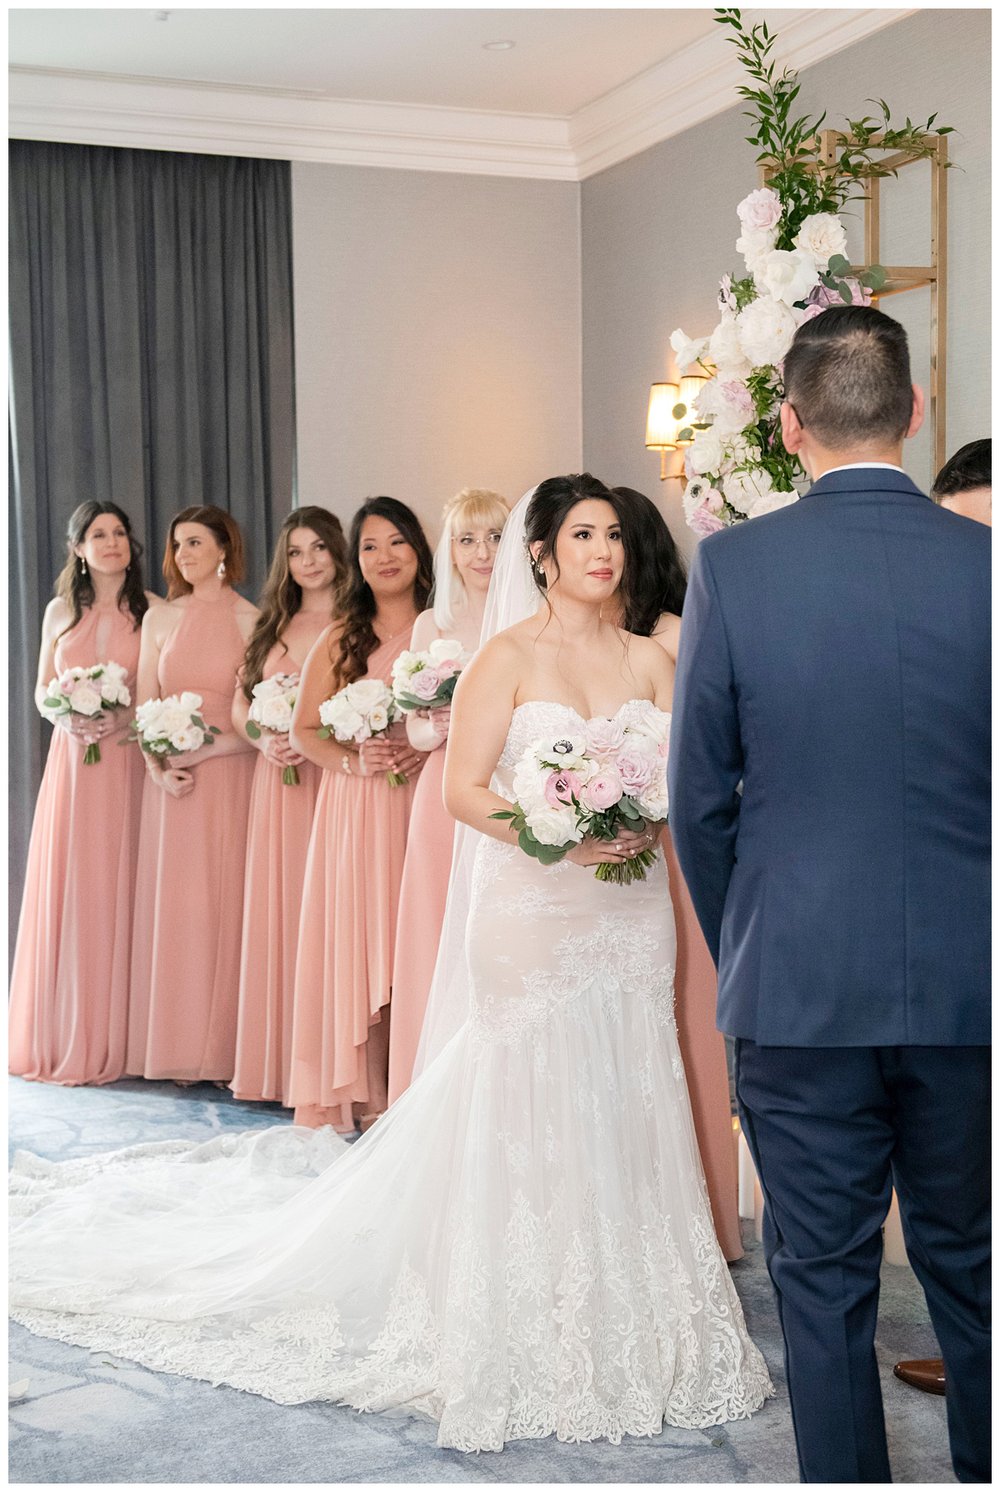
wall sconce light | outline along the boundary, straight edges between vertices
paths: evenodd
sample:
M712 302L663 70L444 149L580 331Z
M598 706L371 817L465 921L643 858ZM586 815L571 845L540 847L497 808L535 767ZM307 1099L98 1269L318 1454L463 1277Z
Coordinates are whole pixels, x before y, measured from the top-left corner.
M692 407L707 378L703 375L685 375L678 384L670 382L659 382L651 384L647 416L645 444L647 449L659 449L661 456L660 481L668 479L666 468L666 452L690 445L694 437L687 434L696 418L696 413ZM684 480L683 473L669 474L679 480Z

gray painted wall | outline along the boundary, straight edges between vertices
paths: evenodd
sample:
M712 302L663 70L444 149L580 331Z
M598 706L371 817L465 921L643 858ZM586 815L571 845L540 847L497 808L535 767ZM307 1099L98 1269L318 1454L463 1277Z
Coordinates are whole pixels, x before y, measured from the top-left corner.
M543 476L581 467L581 355L579 185L295 162L293 169L293 229L299 501L325 504L345 520L365 496L384 492L408 502L424 521L433 543L443 502L464 485L491 487L513 501Z
M742 265L733 247L739 230L735 206L757 183L754 148L745 143L746 122L736 108L582 183L584 464L603 479L631 485L660 500L675 535L688 553L694 541L680 514L680 482L659 483L659 455L642 447L649 383L677 375L669 345L670 332L680 324L691 336L706 334L715 325L714 298L721 275ZM990 432L990 13L985 10L925 10L802 72L801 111L815 113L827 108L829 125L867 113L866 98L884 96L895 116L923 119L933 112L958 131L950 140L951 157L963 169L949 172L949 299L947 451ZM883 188L884 262L925 263L928 240L928 168L916 164ZM915 379L927 381L927 292L916 291L884 301L884 310L904 322L911 336ZM927 485L931 461L928 443L920 436L907 449L907 467L918 482Z

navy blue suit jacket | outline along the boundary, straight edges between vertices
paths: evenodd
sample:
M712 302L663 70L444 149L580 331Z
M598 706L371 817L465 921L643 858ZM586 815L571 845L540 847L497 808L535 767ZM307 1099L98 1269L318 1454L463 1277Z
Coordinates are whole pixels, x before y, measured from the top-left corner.
M769 1046L973 1045L989 1042L989 852L990 530L935 506L901 471L871 467L834 472L820 479L799 503L702 540L693 563L683 620L670 748L670 823L677 854L719 973L718 1024L723 1031Z

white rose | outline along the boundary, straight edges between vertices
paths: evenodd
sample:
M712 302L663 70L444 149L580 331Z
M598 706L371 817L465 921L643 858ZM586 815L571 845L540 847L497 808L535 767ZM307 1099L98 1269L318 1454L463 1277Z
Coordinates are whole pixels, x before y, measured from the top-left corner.
M372 679L370 680L360 680L348 685L344 692L350 705L366 716L372 708L380 706L387 708L391 699L390 692L381 680Z
M809 255L819 270L825 270L831 257L846 254L847 240L846 230L838 216L831 213L818 213L806 218L794 240L795 248Z
M254 717L261 725L270 730L286 734L290 728L292 714L292 710L286 698L279 694L259 702L259 710L254 712Z
M525 812L547 806L544 790L544 785L549 773L538 768L537 764L522 759L515 768L512 781L512 787L515 799L521 805Z
M464 660L466 655L461 643L454 639L437 639L431 643L429 650L431 661L436 664L447 661L457 663Z
M722 486L727 501L738 511L751 516L758 502L767 498L773 490L773 484L769 474L763 468L753 468L732 473L724 479Z
M422 653L405 650L398 657L392 668L392 676L394 683L404 681L425 667L425 661Z
M390 723L388 712L384 706L379 705L371 709L368 714L368 722L373 733L377 733L386 729Z
M183 709L189 713L200 713L203 703L202 696L194 692L188 691L184 691L176 699L176 703Z
M746 356L754 367L779 364L787 353L797 328L797 319L787 305L768 297L760 297L744 309L738 320L740 342Z
M669 810L669 796L665 774L660 774L637 802L641 813L652 821L661 821L667 819Z
M763 230L745 230L736 243L736 250L743 256L748 272L754 276L763 258L774 249L776 235L773 231Z
M670 343L675 355L678 368L682 374L705 354L708 346L708 339L689 339L682 329L678 328L671 334Z
M90 718L100 712L103 702L99 689L83 679L74 689L71 699L73 712Z
M805 300L811 289L818 283L819 275L814 259L811 255L798 249L789 251L774 249L762 259L754 276L759 287L776 300L790 307L796 302Z
M751 366L745 355L740 342L738 326L736 318L730 315L724 317L712 334L709 343L709 355L717 370L719 378L741 378L751 371Z
M756 503L753 512L748 516L755 518L769 512L776 511L797 501L799 495L794 491L780 491L772 488L771 492L767 494Z
M689 448L688 454L693 471L700 475L718 471L723 460L724 450L723 434L712 426L707 429L698 431L692 444Z
M558 809L547 806L536 809L526 816L527 824L535 838L541 844L556 846L579 842L583 836L582 830L578 827L575 810L570 807Z
M737 213L744 231L770 231L776 228L781 219L782 209L781 199L773 188L766 187L753 190L738 204Z
M176 751L182 753L197 750L204 742L203 733L196 727L190 724L170 734L169 738L171 747Z
M109 661L104 666L104 673L105 677L119 683L125 682L127 676L127 670L121 665L113 661Z

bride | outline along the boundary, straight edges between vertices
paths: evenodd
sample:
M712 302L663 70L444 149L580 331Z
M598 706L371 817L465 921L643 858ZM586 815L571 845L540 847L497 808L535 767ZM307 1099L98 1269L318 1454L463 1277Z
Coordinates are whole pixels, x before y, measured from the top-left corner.
M469 979L467 1019L370 1133L349 1147L329 1131L285 1127L193 1145L167 1142L57 1166L20 1154L13 1174L12 1315L36 1333L112 1352L161 1370L234 1386L286 1404L323 1399L365 1410L408 1409L436 1418L439 1445L472 1452L553 1433L566 1442L658 1433L663 1424L699 1428L750 1415L773 1392L715 1238L693 1130L671 1006L675 931L661 876L621 887L595 879L598 861L628 859L656 834L623 834L615 846L584 840L560 864L544 867L521 852L494 813L510 804L513 764L537 736L660 719L670 707L673 665L658 644L601 621L601 605L631 578L614 494L590 476L550 478L521 503L506 528L495 575L506 610L527 618L491 639L467 670L455 695L445 781L448 808L477 832L465 942Z

